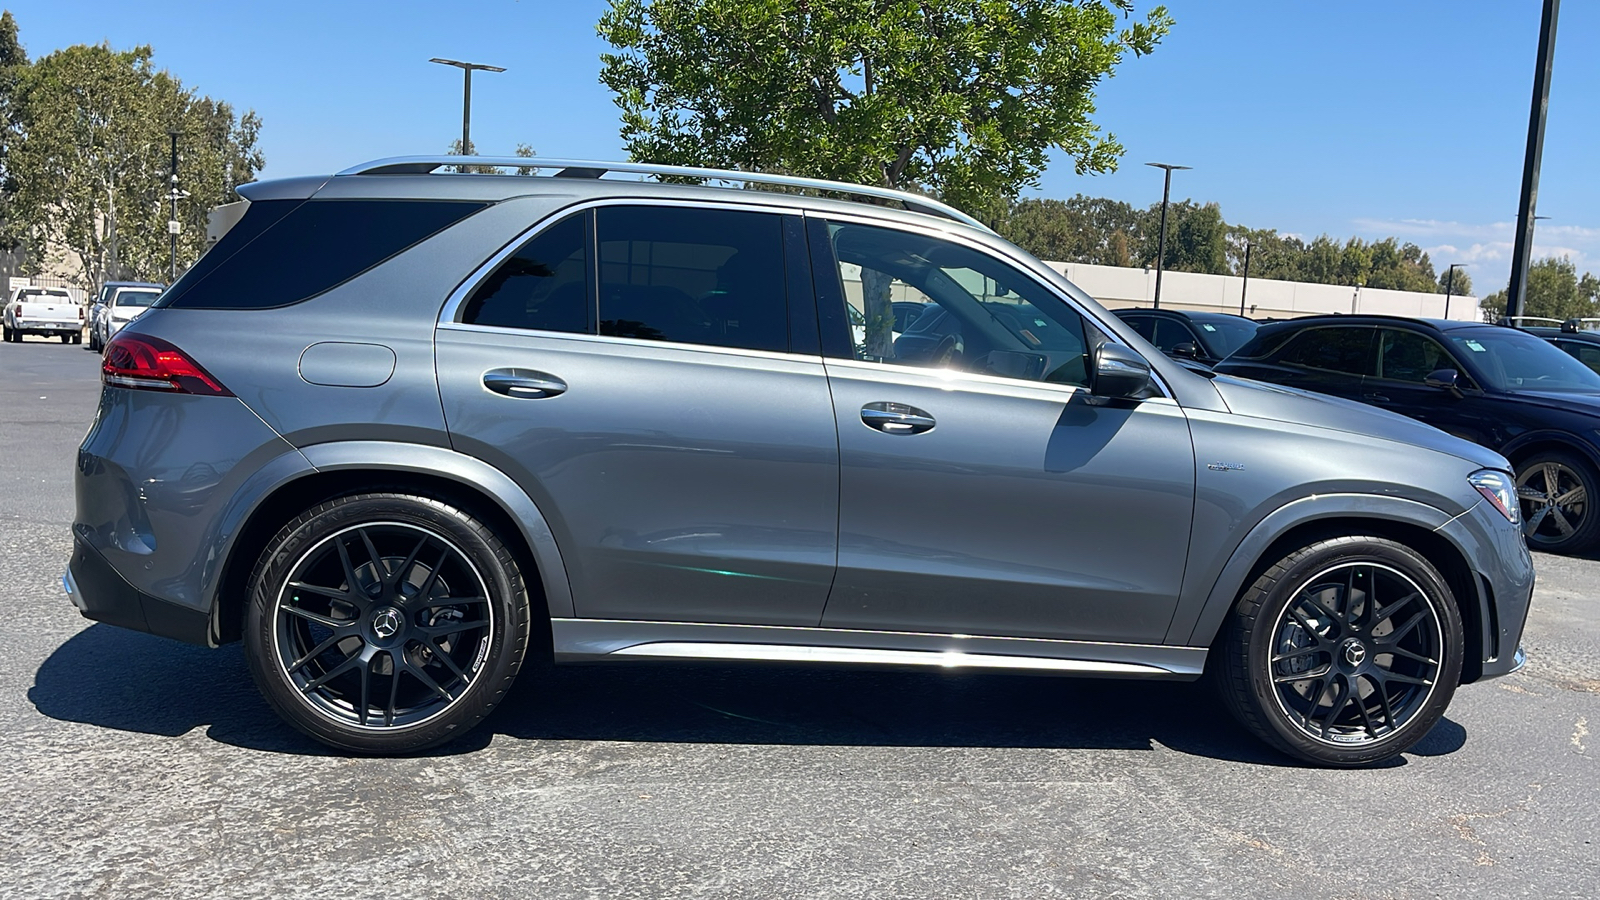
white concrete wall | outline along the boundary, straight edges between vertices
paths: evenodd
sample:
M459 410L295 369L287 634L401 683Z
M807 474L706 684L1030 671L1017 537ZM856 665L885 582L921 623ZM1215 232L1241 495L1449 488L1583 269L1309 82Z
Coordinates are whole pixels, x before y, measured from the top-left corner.
M1277 317L1284 318L1327 313L1353 313L1445 318L1445 295L1271 280L1251 277L1245 297L1245 314L1253 318ZM1047 263L1107 307L1150 306L1153 300L1156 270L1072 263ZM1239 313L1244 280L1240 277L1168 271L1163 275L1162 306L1181 310ZM1482 321L1478 298L1456 295L1449 300L1448 319Z

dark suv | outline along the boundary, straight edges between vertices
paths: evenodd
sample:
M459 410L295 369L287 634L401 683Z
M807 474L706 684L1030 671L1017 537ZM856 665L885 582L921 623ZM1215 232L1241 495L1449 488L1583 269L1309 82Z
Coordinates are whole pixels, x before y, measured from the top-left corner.
M1262 326L1254 339L1216 367L1217 371L1364 402L1411 417L1504 454L1515 467L1526 535L1533 547L1554 552L1577 552L1594 546L1600 535L1600 515L1591 510L1587 495L1600 485L1600 375L1538 336L1510 327L1466 322L1385 317L1336 315L1301 318Z
M1186 371L1050 268L957 211L915 194L776 176L644 164L453 157L383 160L338 175L245 185L248 211L190 271L108 344L101 404L77 456L77 510L67 592L88 617L209 645L243 639L251 672L268 702L293 725L334 746L370 753L414 751L462 735L500 702L525 661L749 660L1187 679L1212 668L1229 708L1259 737L1303 759L1351 767L1394 756L1430 731L1460 684L1515 671L1533 578L1507 462L1492 451L1384 412ZM796 186L878 202L601 177L611 172ZM553 176L429 173L459 165L553 168ZM897 340L894 301L926 303Z
M1113 313L1129 324L1144 338L1170 357L1190 360L1211 366L1228 356L1248 341L1258 328L1258 323L1245 317L1229 314L1143 308L1116 308Z
M1517 320L1502 319L1501 324L1514 326L1546 340L1596 372L1600 372L1600 330L1595 330L1600 323L1600 319L1589 319L1577 318L1565 320L1556 325L1555 320L1537 319L1519 316ZM1530 325L1530 320L1551 323L1543 325Z

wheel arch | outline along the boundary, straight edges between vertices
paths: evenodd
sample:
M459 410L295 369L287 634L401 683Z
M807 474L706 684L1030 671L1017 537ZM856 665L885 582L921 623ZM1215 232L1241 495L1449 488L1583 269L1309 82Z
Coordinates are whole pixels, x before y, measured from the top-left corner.
M1221 634L1223 623L1244 590L1271 565L1294 550L1326 538L1363 534L1389 539L1417 551L1439 571L1451 591L1462 619L1465 642L1461 683L1469 683L1481 677L1486 641L1485 628L1490 618L1484 588L1463 550L1445 528L1454 518L1428 505L1398 498L1326 495L1302 499L1280 508L1257 525L1237 547L1215 583L1187 643L1191 646L1213 646Z
M381 442L342 442L302 448L313 468L277 483L256 501L241 522L223 564L213 602L213 640L219 644L240 639L249 593L248 578L267 543L288 520L311 506L336 497L379 490L414 493L457 505L494 528L532 577L526 579L536 605L542 599L550 617L571 617L574 613L566 570L548 523L531 498L505 474L483 462L443 448Z
M1600 451L1588 443L1561 432L1543 431L1528 433L1507 444L1501 452L1511 463L1514 470L1530 457L1543 452L1564 452L1575 453L1596 469L1600 471Z

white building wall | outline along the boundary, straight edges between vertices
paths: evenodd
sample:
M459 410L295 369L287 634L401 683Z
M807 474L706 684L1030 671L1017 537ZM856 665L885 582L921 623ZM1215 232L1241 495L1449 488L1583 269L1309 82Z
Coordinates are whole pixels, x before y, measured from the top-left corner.
M1325 313L1378 314L1445 319L1445 295L1251 278L1244 299L1244 314L1253 318L1286 318ZM1150 306L1154 300L1155 269L1127 268L1074 263L1046 262L1107 307ZM1162 295L1163 307L1193 311L1240 313L1241 292L1246 290L1241 277L1169 271L1163 274ZM1449 300L1448 318L1465 321L1482 321L1478 298L1456 295Z

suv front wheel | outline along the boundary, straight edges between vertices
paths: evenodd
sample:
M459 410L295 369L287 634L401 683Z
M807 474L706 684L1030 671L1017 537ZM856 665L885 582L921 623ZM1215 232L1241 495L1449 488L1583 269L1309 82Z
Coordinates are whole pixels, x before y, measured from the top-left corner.
M367 494L336 499L307 510L274 536L256 567L245 635L250 670L263 695L281 716L308 735L335 747L364 753L389 754L417 751L459 736L481 721L506 694L527 652L530 623L530 601L516 560L492 530L465 512L437 500L401 494Z
M1378 536L1357 536L1322 540L1288 555L1262 573L1238 600L1219 646L1219 685L1229 709L1262 740L1295 757L1327 766L1352 767L1376 763L1400 754L1426 735L1441 718L1458 683L1462 664L1463 629L1453 596L1434 566L1411 548Z

